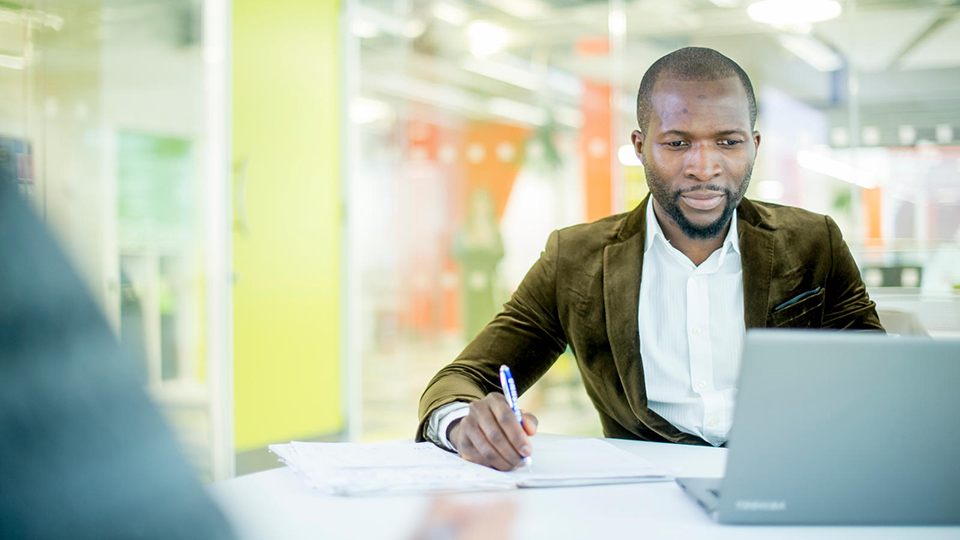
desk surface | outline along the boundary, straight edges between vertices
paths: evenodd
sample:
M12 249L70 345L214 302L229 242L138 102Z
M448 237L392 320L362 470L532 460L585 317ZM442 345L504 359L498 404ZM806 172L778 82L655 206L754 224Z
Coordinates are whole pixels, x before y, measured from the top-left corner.
M746 538L929 539L960 539L960 527L737 527L717 524L673 482L565 488L527 489L490 493L457 494L449 497L464 503L505 498L514 499L519 510L513 530L515 540L607 538L685 538L738 539ZM410 536L430 501L430 496L397 496L346 498L322 495L306 487L285 467L211 484L210 491L233 523L240 538L405 540ZM676 468L683 476L722 477L726 459L726 449L607 439L619 447L648 459L659 465ZM540 434L541 438L568 438L563 436Z

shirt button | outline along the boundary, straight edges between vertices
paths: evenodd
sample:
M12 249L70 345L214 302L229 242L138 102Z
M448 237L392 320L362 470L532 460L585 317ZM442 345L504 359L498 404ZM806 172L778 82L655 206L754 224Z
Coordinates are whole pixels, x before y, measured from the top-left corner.
M710 427L716 427L718 423L718 420L715 418L711 418L708 423Z
M698 387L702 389L705 388L706 384L707 383L703 380L702 380L698 382Z
M700 335L701 333L701 328L699 327L694 327L692 330L692 332L696 335Z

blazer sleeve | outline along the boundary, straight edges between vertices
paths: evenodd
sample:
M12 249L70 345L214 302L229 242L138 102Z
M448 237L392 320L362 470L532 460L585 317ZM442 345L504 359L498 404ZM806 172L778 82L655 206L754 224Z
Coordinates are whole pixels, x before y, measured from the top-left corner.
M558 313L557 274L559 251L559 231L553 231L539 259L530 269L504 308L467 346L453 362L442 369L432 379L421 397L419 407L419 425L416 436L416 441L425 441L426 426L433 411L446 404L455 401L471 402L481 399L490 392L500 391L499 369L502 364L510 366L521 394L545 373L565 349L567 344Z
M822 323L822 328L874 330L885 331L880 323L875 304L869 297L857 266L843 238L839 228L829 216L825 216L830 243L832 263L825 294L825 305Z

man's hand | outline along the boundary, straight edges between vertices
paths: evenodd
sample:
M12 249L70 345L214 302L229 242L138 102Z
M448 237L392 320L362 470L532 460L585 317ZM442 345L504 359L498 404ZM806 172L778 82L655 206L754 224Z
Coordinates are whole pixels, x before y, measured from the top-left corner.
M536 433L538 421L531 413L523 413L523 424L522 428L502 393L490 393L481 400L471 403L468 415L451 425L448 431L448 439L458 451L459 455L466 460L504 471L512 470L517 467L525 456L531 455L532 449L529 437Z

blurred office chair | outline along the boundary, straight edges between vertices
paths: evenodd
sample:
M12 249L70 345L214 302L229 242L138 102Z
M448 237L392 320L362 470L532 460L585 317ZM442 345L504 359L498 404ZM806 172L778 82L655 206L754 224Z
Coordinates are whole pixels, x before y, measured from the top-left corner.
M92 298L48 233L18 194L15 185L0 178L0 538L33 539L216 539L233 537L228 524L179 452L173 436L137 379L132 361L125 357Z

